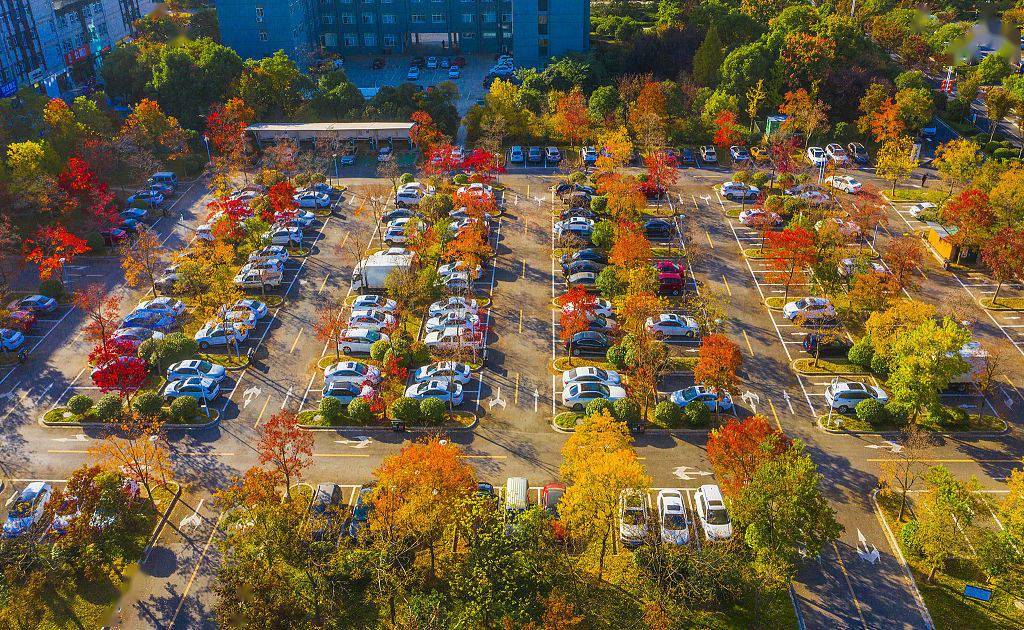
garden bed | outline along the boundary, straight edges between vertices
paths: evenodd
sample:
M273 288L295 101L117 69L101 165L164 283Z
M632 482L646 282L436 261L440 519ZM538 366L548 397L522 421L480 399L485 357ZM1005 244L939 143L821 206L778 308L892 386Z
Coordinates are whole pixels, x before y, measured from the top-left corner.
M892 201L907 202L929 202L940 205L946 201L949 197L948 191L944 189L912 188L898 188L894 191L890 190L886 191L886 195L890 197Z
M1017 311L1024 310L1024 298L1010 297L1012 298L1001 297L996 301L988 297L984 297L979 300L982 307L989 310L1000 311Z
M819 416L818 420L821 427L828 432L837 433L851 432L856 433L890 433L902 431L906 428L906 423L890 422L872 424L858 418L854 415L844 415L834 411L830 422L827 413ZM998 433L1006 430L1007 426L1005 422L997 417L984 414L979 418L977 414L969 414L966 426L948 426L942 425L935 419L931 417L925 418L917 423L921 428L938 433ZM837 418L842 420L842 428L836 428Z
M858 365L852 363L845 359L839 359L829 360L822 358L818 359L818 365L815 367L813 358L801 358L793 361L791 365L794 371L802 375L870 375L869 371Z
M378 421L372 424L363 424L355 422L347 415L347 407L335 421L329 422L320 414L319 409L308 409L298 413L298 424L305 428L365 427L369 428L390 429L389 424ZM436 425L423 425L409 426L406 428L470 428L477 420L476 415L470 412L456 409L452 414L446 414L447 418L441 423Z
M734 219L738 219L742 211L738 209L732 208L724 209L724 213L726 217Z
M562 430L569 431L573 431L578 421L584 417L584 414L572 411L565 411L558 414L553 418L553 422L556 427Z
M656 259L663 258L678 258L686 255L685 247L669 247L661 245L651 247L652 253L652 258Z
M218 364L229 370L238 370L243 369L249 366L250 362L244 351L240 357L233 354L205 351L200 351L196 354L198 359L209 361L213 363Z
M751 248L745 248L741 251L745 257L751 259L763 259L767 257L765 251L758 247L753 247Z
M288 252L290 257L295 258L301 258L309 256L312 252L312 247L297 247L295 248L288 248Z
M65 406L58 406L46 412L42 419L44 424L54 426L64 425L71 426L78 424L98 424L116 426L120 424L121 419L109 420L100 420L95 413L95 408L90 408L85 414L76 414L72 412ZM215 409L209 408L209 418L202 407L190 422L177 422L171 419L170 407L165 405L163 409L166 419L161 425L176 427L202 426L216 421L219 417L219 412Z

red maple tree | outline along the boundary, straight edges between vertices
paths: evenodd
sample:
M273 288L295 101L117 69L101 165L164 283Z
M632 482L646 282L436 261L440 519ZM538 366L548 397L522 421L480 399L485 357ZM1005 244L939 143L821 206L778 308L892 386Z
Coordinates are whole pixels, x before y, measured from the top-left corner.
M207 116L205 134L214 150L220 154L234 157L239 155L244 149L244 129L255 119L255 111L239 98L233 98L222 105L214 105Z
M461 168L468 173L471 182L479 182L487 184L493 183L496 179L498 174L505 172L505 168L499 165L497 156L492 152L481 149L475 149L468 154L463 161Z
M714 122L715 126L715 132L713 138L713 144L721 149L736 145L742 144L743 135L741 126L739 124L737 114L729 110L723 110L716 118Z
M791 440L775 427L763 416L755 415L742 420L732 418L722 427L711 432L708 438L706 446L707 455L719 484L727 496L736 497L762 464L781 456L791 446Z
M121 299L116 295L107 293L102 285L94 283L89 285L84 289L76 290L73 297L73 304L83 312L88 320L83 330L86 339L97 342L106 350L112 334L118 328L120 321L119 307Z
M103 393L114 391L124 400L129 402L145 383L149 375L149 365L145 360L135 356L127 355L113 358L99 365L92 375L93 382ZM109 348L99 354L106 354L110 352Z
M815 238L813 234L804 228L797 227L767 234L766 265L772 273L766 274L768 282L777 282L785 286L785 293L784 300L788 300L790 288L803 278L803 273L812 265L816 258Z
M428 149L424 150L424 156L425 160L424 169L430 175L448 176L462 169L463 167L464 159L457 156L456 151L457 147L447 143L431 145Z
M39 274L41 280L48 280L61 270L63 265L70 264L76 256L88 252L91 248L87 245L85 240L73 234L61 225L54 225L39 229L23 243L23 256L26 261L37 265Z
M728 390L738 387L738 372L742 365L742 356L738 346L723 334L716 333L706 336L703 340L698 353L698 361L694 368L694 380L698 383L715 389L720 400Z
M311 433L300 428L296 413L286 410L273 415L264 425L257 449L260 465L271 464L284 479L286 487L286 497L290 498L290 487L293 479L301 479L303 469L311 464L312 451L314 439Z
M270 207L273 211L275 216L275 220L287 220L295 216L297 206L293 198L296 193L295 187L288 181L282 181L270 187L268 191L268 196Z
M671 186L675 184L679 176L678 163L675 157L663 151L657 151L644 157L644 162L647 173L646 183L662 191L666 190Z
M430 114L425 111L416 111L409 118L414 124L410 132L410 138L415 145L426 155L437 145L448 142L448 139L442 131L437 126Z
M997 218L991 206L988 194L977 188L972 187L963 190L943 206L941 212L942 220L956 227L958 231L950 236L950 241L956 245L980 245L987 237L991 236L997 222Z
M1011 227L1004 227L991 238L984 243L981 250L982 260L989 269L992 276L998 284L992 299L994 303L998 302L999 294L1004 283L1024 279L1024 229L1018 229Z
M101 182L86 161L79 157L70 157L57 179L57 185L64 197L65 213L77 213L93 226L104 227L115 222L117 218L117 208L115 196L105 183Z

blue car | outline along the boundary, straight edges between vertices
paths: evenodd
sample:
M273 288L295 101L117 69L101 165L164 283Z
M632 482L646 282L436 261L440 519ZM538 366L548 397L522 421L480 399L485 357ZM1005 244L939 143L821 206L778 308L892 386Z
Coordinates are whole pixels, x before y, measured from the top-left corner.
M684 389L673 392L670 397L671 402L679 406L684 408L690 403L696 401L703 402L708 408L712 412L722 411L727 412L733 409L733 404L729 392L724 392L720 400L717 393L714 389L699 385L695 385Z
M151 311L135 311L126 316L122 324L121 328L141 328L161 332L168 332L177 327L177 321L172 317Z
M52 487L48 482L37 481L27 485L14 501L7 518L3 525L3 537L8 539L17 537L28 532L43 516L47 504L52 494Z
M352 513L348 525L348 534L354 541L359 542L361 532L368 526L368 519L373 508L370 497L374 490L372 483L361 487L358 493L352 508Z
M21 299L14 302L9 306L9 310L27 310L37 314L54 312L57 308L57 301L53 298L41 295L33 295Z
M141 221L146 217L147 211L140 208L128 208L118 213L121 219L126 221L128 220Z

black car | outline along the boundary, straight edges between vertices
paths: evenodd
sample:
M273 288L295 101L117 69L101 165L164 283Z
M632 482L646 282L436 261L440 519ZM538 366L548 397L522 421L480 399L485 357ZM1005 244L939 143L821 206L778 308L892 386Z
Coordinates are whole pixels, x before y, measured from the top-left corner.
M821 356L845 356L848 352L851 346L850 342L844 338L833 338L823 341L820 335L811 333L805 336L803 340L802 345L805 350L813 355L817 352Z
M670 222L660 219L651 219L644 223L644 227L645 235L649 238L655 237L668 238L672 236L673 232L673 227Z
M605 334L610 334L615 332L618 328L618 324L614 319L606 318L602 316L597 316L593 319L588 321L588 330L594 332Z
M596 219L598 215L592 209L581 207L571 207L573 208L568 208L562 211L560 217L563 221L573 216L576 216L591 219Z
M410 62L410 66L416 66L422 69L426 69L426 59L422 56L414 56Z
M569 276L576 273L586 272L599 273L606 267L606 264L590 260L576 260L562 266L564 275Z
M368 527L368 520L373 508L370 498L374 490L374 484L367 484L360 488L356 497L349 520L348 529L348 534L354 541L359 542L361 538L365 538L364 530Z
M575 261L583 260L592 261L603 264L608 264L608 256L604 251L594 248L585 248L580 250L562 255L561 262L563 266L567 265Z
M596 189L590 186L577 183L562 182L556 186L554 192L560 198L572 192L583 192L592 196L596 194Z
M491 499L496 499L497 497L493 485L489 483L485 482L478 482L478 486L475 495Z
M847 150L853 161L860 165L867 165L869 162L869 154L863 144L856 142L848 143Z
M529 147L527 154L527 158L528 162L533 163L540 163L544 160L543 153L542 149L538 146Z
M604 356L607 351L611 346L611 340L603 334L596 332L587 331L577 333L565 342L564 346L567 351L571 351L572 356L587 355L595 355Z
M580 208L589 208L591 204L592 196L584 191L574 191L562 197L562 200L564 204L571 208L577 207Z
M695 155L692 149L688 147L684 147L680 149L678 161L680 166L696 166L696 160Z

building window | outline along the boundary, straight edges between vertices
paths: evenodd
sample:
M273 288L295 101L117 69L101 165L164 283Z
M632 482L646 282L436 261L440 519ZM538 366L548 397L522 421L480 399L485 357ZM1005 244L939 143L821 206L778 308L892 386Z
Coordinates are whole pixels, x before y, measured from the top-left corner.
M502 23L507 24L511 23L512 21L512 14L510 13L502 13L501 19Z
M255 7L255 18L256 22L260 23L264 21L264 7Z
M483 21L486 23L492 23L496 22L496 13L492 12L487 12L483 14Z
M426 16L421 14L412 14L410 17L410 22L414 24L426 24Z
M441 24L445 22L445 15L437 13L432 15L432 23L437 24Z
M363 20L363 24L369 25L374 23L374 13L363 13L362 16Z
M338 43L337 34L333 33L324 33L323 38L323 46L330 48L336 48Z
M341 24L354 24L354 16L351 14L345 13L341 15Z
M334 15L329 13L323 15L323 20L325 24L329 25L333 25L334 23Z
M474 15L469 13L463 13L462 16L462 22L465 24L469 24L473 23L473 19Z
M548 57L549 44L548 39L544 38L538 39L538 53L540 57Z
M473 32L463 32L461 35L461 39L475 39L477 33Z
M364 34L363 38L365 46L370 47L376 46L376 35L372 34Z
M384 46L391 47L396 45L396 36L392 34L388 34L383 36L383 42Z
M258 32L258 37L259 41L263 41L265 42L269 40L269 36L267 31L262 30Z
M354 47L358 46L358 37L354 34L344 34L344 43L346 47Z
M485 31L482 35L484 39L494 39L497 37L497 33L493 31Z
M387 24L396 24L396 16L393 14L382 14L381 19L382 23Z

